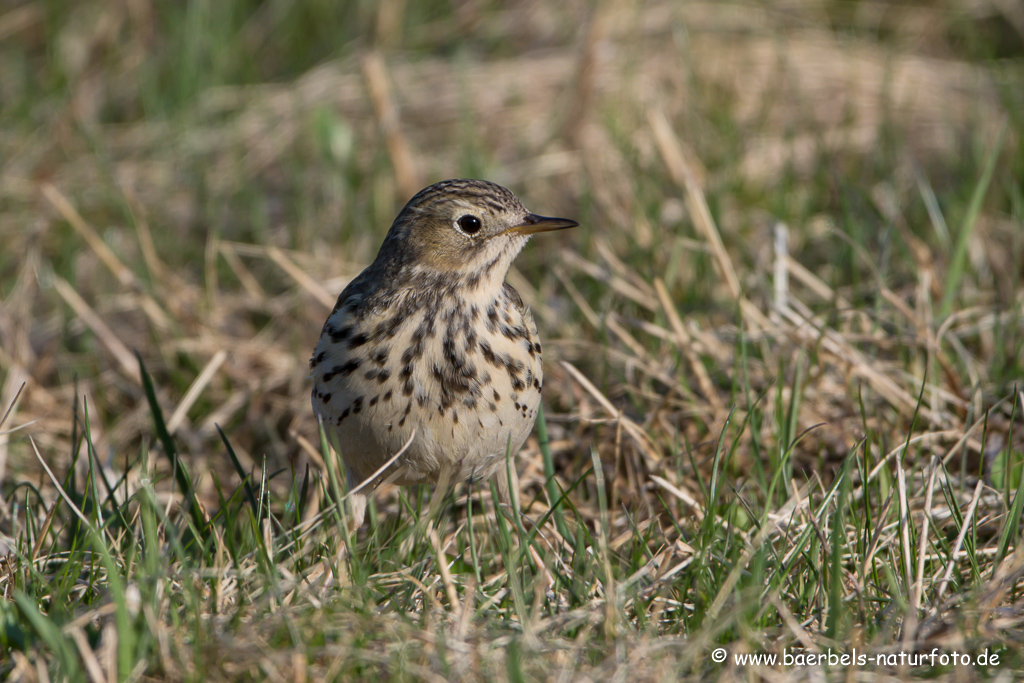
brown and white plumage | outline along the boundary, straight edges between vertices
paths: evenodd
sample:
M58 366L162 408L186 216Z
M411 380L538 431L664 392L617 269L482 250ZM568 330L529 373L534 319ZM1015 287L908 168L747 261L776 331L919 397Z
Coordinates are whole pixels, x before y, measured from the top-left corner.
M504 455L517 452L534 424L542 383L541 349L534 320L515 289L503 281L512 261L533 233L576 226L575 221L537 216L528 212L509 190L484 180L450 180L430 186L413 197L396 218L374 262L345 288L325 324L311 361L313 408L345 466L350 487L358 486L388 462L414 434L407 450L382 476L402 485L428 482L443 485L475 476L484 479L495 476L502 503L511 499ZM366 502L365 490L350 496L355 526L362 524Z

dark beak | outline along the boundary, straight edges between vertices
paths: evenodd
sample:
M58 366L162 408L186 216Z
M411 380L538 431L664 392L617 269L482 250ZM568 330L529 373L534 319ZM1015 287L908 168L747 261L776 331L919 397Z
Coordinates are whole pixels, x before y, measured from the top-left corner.
M566 229L576 227L579 225L577 221L561 218L540 216L535 214L528 214L522 223L509 229L505 232L526 235L530 235L538 233Z

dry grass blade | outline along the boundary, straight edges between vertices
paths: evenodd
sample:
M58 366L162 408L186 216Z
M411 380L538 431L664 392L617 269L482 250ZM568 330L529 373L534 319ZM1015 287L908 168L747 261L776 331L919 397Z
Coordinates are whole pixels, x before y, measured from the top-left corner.
M14 366L9 372L3 386L3 390L0 395L7 407L0 419L0 480L2 480L6 468L10 435L15 429L4 430L4 426L9 418L16 414L18 404L26 384L23 378L28 378L28 373L19 366ZM18 387L10 397L11 390L14 385Z
M72 628L67 632L74 643L85 665L86 670L92 683L106 683L106 677L103 672L103 668L100 664L99 660L91 647L85 634L80 628Z
M821 299L830 302L835 302L836 307L842 310L853 310L854 306L847 299L837 295L835 291L805 266L787 254L785 258L785 266L788 273L792 275Z
M35 4L29 3L7 11L0 15L0 40L4 40L27 30L45 19L44 10Z
M195 403L228 356L227 352L222 349L216 352L189 388L167 422L167 430L173 433L184 421L188 412Z
M648 122L652 129L659 152L674 182L686 192L686 200L697 228L702 231L715 258L716 265L727 286L732 297L738 300L741 295L740 283L734 267L711 215L690 165L686 160L679 140L673 131L665 112L660 109L653 109L648 114Z
M697 522L703 520L705 512L695 497L679 488L660 476L656 475L651 475L651 480L677 498L690 508L694 515Z
M648 458L653 465L657 463L662 459L656 448L647 435L637 424L621 413L581 372L568 362L562 360L561 364L578 384L582 387L602 406L609 416L619 422L627 431L640 449Z
M915 410L919 410L922 417L939 426L948 426L953 423L952 417L945 414L936 414L925 406L918 406L915 398L907 391L885 374L876 369L866 356L849 343L841 334L816 322L806 308L796 300L791 300L793 308L782 311L784 317L793 325L795 333L809 342L820 344L822 348L848 363L857 375L862 377L886 400L906 415L911 415Z
M955 559L962 548L964 540L974 524L974 516L981 498L981 494L985 485L983 480L978 480L975 489L963 519L962 526L954 544L946 570L938 585L936 600L940 600L946 591L952 579L953 572L956 567Z
M416 435L416 430L414 427L407 442L385 463L357 486L350 489L342 500L344 500L359 492L364 488L372 484L376 485L377 479L384 472L392 465L399 460L404 453L411 445ZM392 477L398 476L401 472L395 472Z
M402 131L397 108L391 93L383 57L379 52L374 51L367 54L362 61L363 74L380 128L385 137L398 188L403 197L411 197L423 186L416 170L409 144Z
M42 184L41 191L46 198L85 241L89 247L112 273L122 286L129 287L134 287L137 283L133 273L118 258L60 191L50 184Z
M762 330L771 330L772 326L767 317L742 294L738 277L707 204L704 194L683 154L681 147L663 111L658 109L649 111L648 120L654 132L659 151L675 183L685 190L686 202L697 228L702 232L710 247L718 270L725 282L731 296L739 304L745 319Z
M644 291L622 277L610 273L600 266L585 259L575 252L569 252L564 255L565 263L576 268L598 281L607 282L612 289L638 305L650 310L656 310L656 306L652 299L651 293Z
M16 411L18 402L26 385L25 381L17 384L18 388L14 393L13 397L5 401L7 407L0 420L0 434L5 433L1 430L8 420ZM5 396L8 392L4 391Z
M664 283L660 278L656 278L654 282L655 290L662 307L678 339L678 343L698 381L699 386L707 399L711 404L716 415L721 413L724 407L706 369L703 364L693 351L692 340L681 320L669 295Z
M141 376L134 355L114 332L76 291L63 279L59 277L54 277L54 285L57 292L114 357L124 374L133 380L136 384L141 384Z
M334 307L335 299L325 289L304 271L288 258L286 254L276 247L268 247L266 251L267 256L276 264L282 268L292 279L315 298L329 310Z
M925 591L924 572L927 556L926 552L929 542L929 530L932 519L931 515L934 486L939 463L938 458L933 457L929 469L922 524L918 539L919 543L917 555L917 569L913 585L910 592L910 605L907 618L905 633L912 634L916 637L919 620L919 613L922 597Z
M241 283L249 296L256 301L265 301L267 296L263 288L245 265L239 256L234 244L219 242L217 246L218 250ZM314 294L318 299L320 299L320 295Z
M910 537L910 512L908 500L910 493L907 486L905 468L901 459L897 459L895 463L896 469L896 491L899 504L899 529L901 545L901 555L904 565L902 569L904 583L909 589L913 578L912 561ZM902 641L905 647L911 643L916 634L909 628L904 628Z
M148 222L145 217L145 211L136 194L127 184L122 183L121 188L134 220L139 245L147 267L154 280L158 282L166 282L168 278L167 267L159 257Z
M789 630L808 652L819 652L820 649L817 643L812 639L803 626L796 619L785 603L780 600L778 591L773 591L768 594L768 599L776 609L778 609L783 620Z
M461 615L462 604L458 597L458 593L453 582L447 559L441 544L437 531L431 526L427 531L429 537L434 549L437 566L441 580L447 595L450 609L453 613L455 619L459 619Z
M34 439L31 436L29 440L32 446L34 454L60 496L69 507L87 528L92 528L92 523L69 496L46 462L39 451Z

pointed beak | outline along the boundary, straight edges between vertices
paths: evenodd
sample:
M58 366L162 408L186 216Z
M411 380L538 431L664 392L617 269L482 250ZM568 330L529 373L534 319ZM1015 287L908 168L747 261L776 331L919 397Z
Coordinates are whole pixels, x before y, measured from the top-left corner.
M535 214L528 214L525 218L522 223L507 230L506 233L510 233L524 235L530 235L538 233L566 229L575 227L579 225L577 221L561 218L540 216Z

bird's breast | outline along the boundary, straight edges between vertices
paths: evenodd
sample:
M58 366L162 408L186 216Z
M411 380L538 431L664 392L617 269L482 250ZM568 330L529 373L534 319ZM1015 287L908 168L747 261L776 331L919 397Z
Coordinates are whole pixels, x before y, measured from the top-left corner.
M346 464L362 476L368 476L399 450L415 429L417 435L402 460L410 471L410 480L431 479L442 463L459 464L467 477L474 471L490 474L509 448L516 453L533 426L542 386L541 348L531 314L504 288L489 296L428 296L412 288L385 308L368 314L340 307L328 320L313 358L313 407L332 435Z

